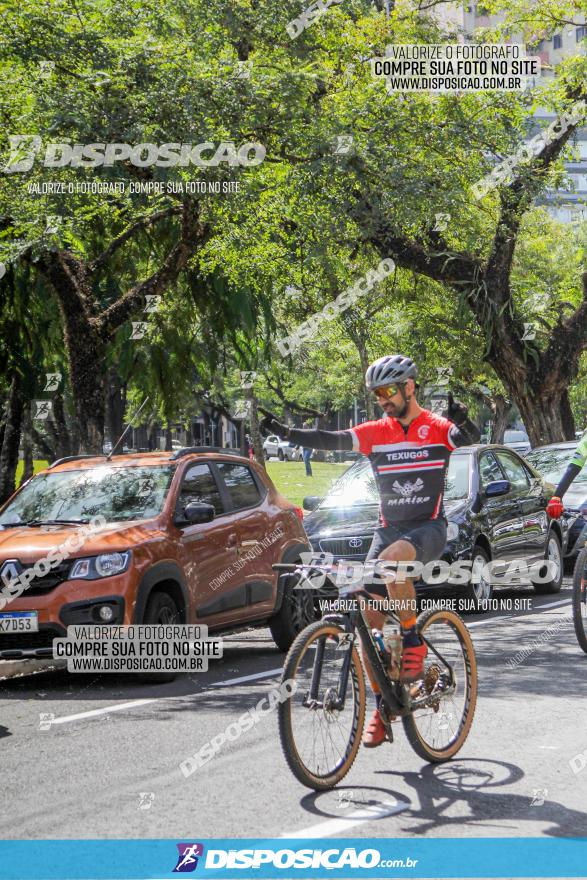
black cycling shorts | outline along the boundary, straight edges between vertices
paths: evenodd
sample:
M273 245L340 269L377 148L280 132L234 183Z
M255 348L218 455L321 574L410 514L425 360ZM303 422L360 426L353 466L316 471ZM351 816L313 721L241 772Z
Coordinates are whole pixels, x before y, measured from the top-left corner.
M414 546L416 553L416 560L424 564L436 559L440 559L446 544L447 528L446 519L440 518L435 520L413 521L402 526L396 525L388 525L377 528L369 551L366 558L366 562L379 558L382 551L397 541L402 540L407 541ZM370 583L365 590L368 594L380 596L384 598L388 598L388 592L385 583Z

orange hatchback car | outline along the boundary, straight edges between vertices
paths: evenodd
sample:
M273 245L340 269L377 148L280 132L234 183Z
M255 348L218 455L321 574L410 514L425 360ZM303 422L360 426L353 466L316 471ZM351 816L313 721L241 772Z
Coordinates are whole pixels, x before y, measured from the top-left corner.
M100 457L79 456L61 459L26 482L0 511L0 659L48 656L53 638L65 635L68 624L203 623L216 632L253 625L268 626L278 647L285 652L299 631L314 617L313 602L307 591L291 589L291 580L272 571L273 563L299 561L301 553L311 551L302 523L302 511L282 497L261 467L232 451L198 446L177 451Z

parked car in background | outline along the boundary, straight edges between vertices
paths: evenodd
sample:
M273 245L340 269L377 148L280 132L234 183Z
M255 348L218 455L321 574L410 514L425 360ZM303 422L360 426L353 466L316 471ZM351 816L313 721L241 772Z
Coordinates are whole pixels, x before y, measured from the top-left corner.
M584 546L587 539L587 473L584 468L577 476L565 494L563 501L565 511L563 515L569 519L569 535L566 556L567 560L573 560ZM569 463L577 446L575 441L552 444L537 448L528 453L526 459L542 476L544 480L552 484L555 488Z
M488 560L501 562L504 569L513 559L523 559L529 564L548 558L555 563L556 574L549 583L533 584L537 593L554 593L561 589L563 574L562 554L566 551L568 528L566 521L550 521L544 509L553 492L553 487L545 482L535 469L512 450L500 445L478 445L456 449L451 455L447 472L444 506L448 522L447 544L441 558L449 563L461 559L471 560L473 570L479 571ZM313 496L304 499L304 508L313 511L304 518L305 530L315 551L332 553L336 559L364 561L379 521L379 497L369 461L363 457L339 478L325 498ZM468 600L469 605L477 606L492 597L493 585L482 578L478 584L429 586L419 581L416 585L418 593L448 591Z
M507 446L508 448L513 449L521 455L524 455L531 450L531 444L528 436L525 431L514 429L507 429L504 433L503 445Z
M266 458L276 457L280 460L294 460L295 445L274 435L269 435L263 443L263 448ZM300 456L301 459L301 451Z
M214 632L254 625L269 627L277 646L286 652L299 631L314 617L313 603L303 591L294 591L290 580L273 572L273 563L298 561L310 549L302 524L303 512L279 494L263 468L243 457L207 446L174 451L115 456L109 461L100 456L77 456L59 460L32 478L0 509L0 578L11 581L55 551L83 525L99 515L107 521L86 536L81 547L31 579L29 585L0 612L0 658L20 659L33 656L50 656L53 638L64 636L69 624L204 623ZM156 680L170 680L167 673L157 674Z

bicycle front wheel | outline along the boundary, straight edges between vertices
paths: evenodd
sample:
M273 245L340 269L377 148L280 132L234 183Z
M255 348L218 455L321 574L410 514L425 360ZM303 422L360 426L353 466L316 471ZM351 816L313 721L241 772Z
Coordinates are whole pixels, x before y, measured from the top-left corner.
M423 679L409 687L413 712L401 719L410 744L419 756L432 763L441 763L450 759L459 751L468 736L475 710L477 694L477 667L475 654L469 630L456 612L431 609L418 616L418 630L429 643Z
M582 650L587 654L587 548L579 552L575 565L573 581L573 596L572 601L574 626L578 642Z
M354 637L345 631L343 626L325 621L318 621L306 628L297 636L287 656L281 682L289 681L294 692L278 706L278 719L281 744L287 762L295 777L303 784L315 790L326 790L335 786L349 771L357 755L364 725L366 697L364 676ZM343 683L345 663L348 664L348 675Z

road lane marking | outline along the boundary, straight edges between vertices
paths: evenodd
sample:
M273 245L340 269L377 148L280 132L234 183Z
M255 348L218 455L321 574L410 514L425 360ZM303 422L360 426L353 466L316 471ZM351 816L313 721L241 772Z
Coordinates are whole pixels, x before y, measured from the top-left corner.
M247 681L251 681L273 676L282 673L283 669L280 667L275 669L236 678L226 680L207 685L207 688L216 687L223 687L234 684L239 684Z
M111 712L124 710L155 702L157 701L156 698L150 698L148 699L141 699L133 701L83 712L67 716L58 717L51 720L51 725L66 723L72 721L86 718L95 717Z
M411 806L408 801L399 801L393 798L355 811L343 818L334 818L295 832L285 832L280 835L281 838L317 838L328 837L345 832L353 827L400 813Z
M161 699L183 699L187 696L198 696L198 694L190 695L175 695L167 697L140 699L120 704L116 704L67 716L58 717L52 720L51 724L60 724L83 719L97 717L112 712L130 709L155 702ZM282 672L282 667L279 668L210 684L206 686L206 690L227 686L274 676Z
M546 608L560 607L566 605L570 607L572 601L566 600L561 600L556 602L539 606L536 610L522 614L512 615L502 615L498 617L490 617L483 620L469 623L466 623L467 628L471 628L476 626L487 625L496 621L506 619L514 621L521 617L532 616L536 616L536 612Z

